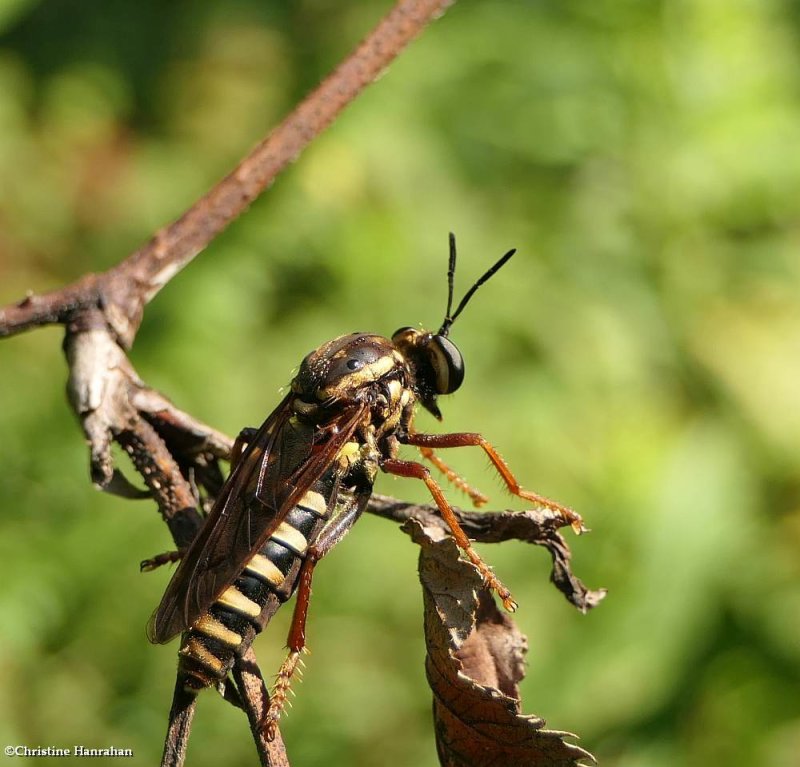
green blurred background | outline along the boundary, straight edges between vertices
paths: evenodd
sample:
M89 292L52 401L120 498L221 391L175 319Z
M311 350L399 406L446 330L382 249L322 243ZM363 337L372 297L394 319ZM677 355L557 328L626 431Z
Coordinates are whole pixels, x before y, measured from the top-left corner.
M522 605L517 618L531 645L523 704L615 767L799 765L800 745L800 11L788 0L467 2L452 7L268 192L150 305L131 357L144 378L190 412L230 434L267 416L302 355L326 339L355 329L389 333L400 325L439 322L444 309L447 231L460 237L460 290L504 250L516 245L520 253L478 296L452 332L469 368L464 389L443 402L446 429L480 431L497 444L526 485L578 508L594 532L571 542L577 575L610 595L593 614L581 616L549 585L546 553L515 542L481 549ZM389 6L363 2L175 1L2 0L0 9L0 304L113 265L205 191L345 55ZM173 684L176 646L151 647L143 632L170 573L138 574L138 561L170 546L153 505L107 497L90 488L83 436L65 404L61 330L51 327L0 342L0 745L133 747L135 764L155 764L160 754ZM435 765L414 546L387 522L367 517L319 569L309 631L312 657L284 731L294 765ZM202 698L189 747L189 765L252 765L257 761L244 717L211 693ZM450 460L502 508L507 499L482 456L462 450ZM288 615L283 613L255 646L267 675L280 663ZM412 481L380 479L379 491L424 500Z

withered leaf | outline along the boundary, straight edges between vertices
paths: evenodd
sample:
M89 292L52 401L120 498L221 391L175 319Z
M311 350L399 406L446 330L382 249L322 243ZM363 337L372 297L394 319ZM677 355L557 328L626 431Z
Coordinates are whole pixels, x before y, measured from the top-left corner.
M426 672L433 695L433 710L439 760L444 767L563 767L594 763L591 753L564 739L577 737L569 733L544 729L545 723L540 717L521 714L518 683L524 676L524 655L527 650L527 641L509 616L499 611L492 596L486 591L476 568L462 557L452 538L438 525L426 525L412 518L404 524L404 529L421 548L420 575L424 597L425 632L427 649Z
M544 508L521 511L466 511L453 508L463 530L472 540L489 543L496 543L512 539L522 541L546 548L552 557L551 580L572 605L585 613L599 604L606 595L606 589L589 589L572 573L570 565L571 554L568 545L559 532L568 523L561 514ZM411 519L418 519L425 528L439 528L446 531L448 527L436 508L431 506L412 504L377 494L373 494L368 509L372 513L401 523Z

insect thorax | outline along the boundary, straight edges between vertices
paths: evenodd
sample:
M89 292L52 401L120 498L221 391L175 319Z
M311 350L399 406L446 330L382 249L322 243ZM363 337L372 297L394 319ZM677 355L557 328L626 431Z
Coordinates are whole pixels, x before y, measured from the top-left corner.
M395 411L407 405L414 396L410 391L401 404L402 393L409 387L410 375L406 360L389 339L373 334L355 333L334 339L324 344L306 356L290 386L296 398L292 407L298 416L320 425L337 418L340 413L357 408L369 410L369 421L379 428L387 421L396 424L400 416Z

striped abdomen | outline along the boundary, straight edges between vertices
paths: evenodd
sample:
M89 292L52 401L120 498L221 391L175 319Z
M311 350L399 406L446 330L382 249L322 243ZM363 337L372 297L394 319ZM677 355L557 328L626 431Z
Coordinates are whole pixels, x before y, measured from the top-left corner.
M243 571L186 633L180 651L180 667L185 676L187 687L198 689L210 686L225 678L237 654L251 630L260 631L259 616L271 593L284 602L293 593L300 563L308 547L314 542L327 518L327 497L331 491L330 479L324 476L303 497L278 526L264 546L245 566ZM337 504L345 500L340 494Z

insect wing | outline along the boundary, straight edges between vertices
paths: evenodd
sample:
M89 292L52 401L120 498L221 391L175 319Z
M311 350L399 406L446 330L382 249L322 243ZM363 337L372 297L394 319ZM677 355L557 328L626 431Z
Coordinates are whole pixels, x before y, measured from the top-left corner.
M313 426L300 424L292 417L290 394L262 425L232 472L198 535L185 554L148 626L148 636L153 643L163 643L187 628L205 612L228 586L238 577L246 564L263 545L289 511L300 499L306 491L330 466L341 446L350 438L365 409L360 407L344 412L330 438L318 445L314 443L315 432Z
M253 479L265 474L278 434L291 415L290 397L286 397L261 426L229 476L197 536L185 553L167 588L160 604L148 623L148 636L153 643L166 642L189 625L201 612L201 606L206 602L205 593L216 591L215 584L225 570L222 562L214 563L214 552L224 551L226 545L235 541L230 534L240 527L239 516L246 509L247 499L244 494L245 488ZM269 517L269 509L263 508L264 516ZM252 515L246 512L244 517L249 521Z

